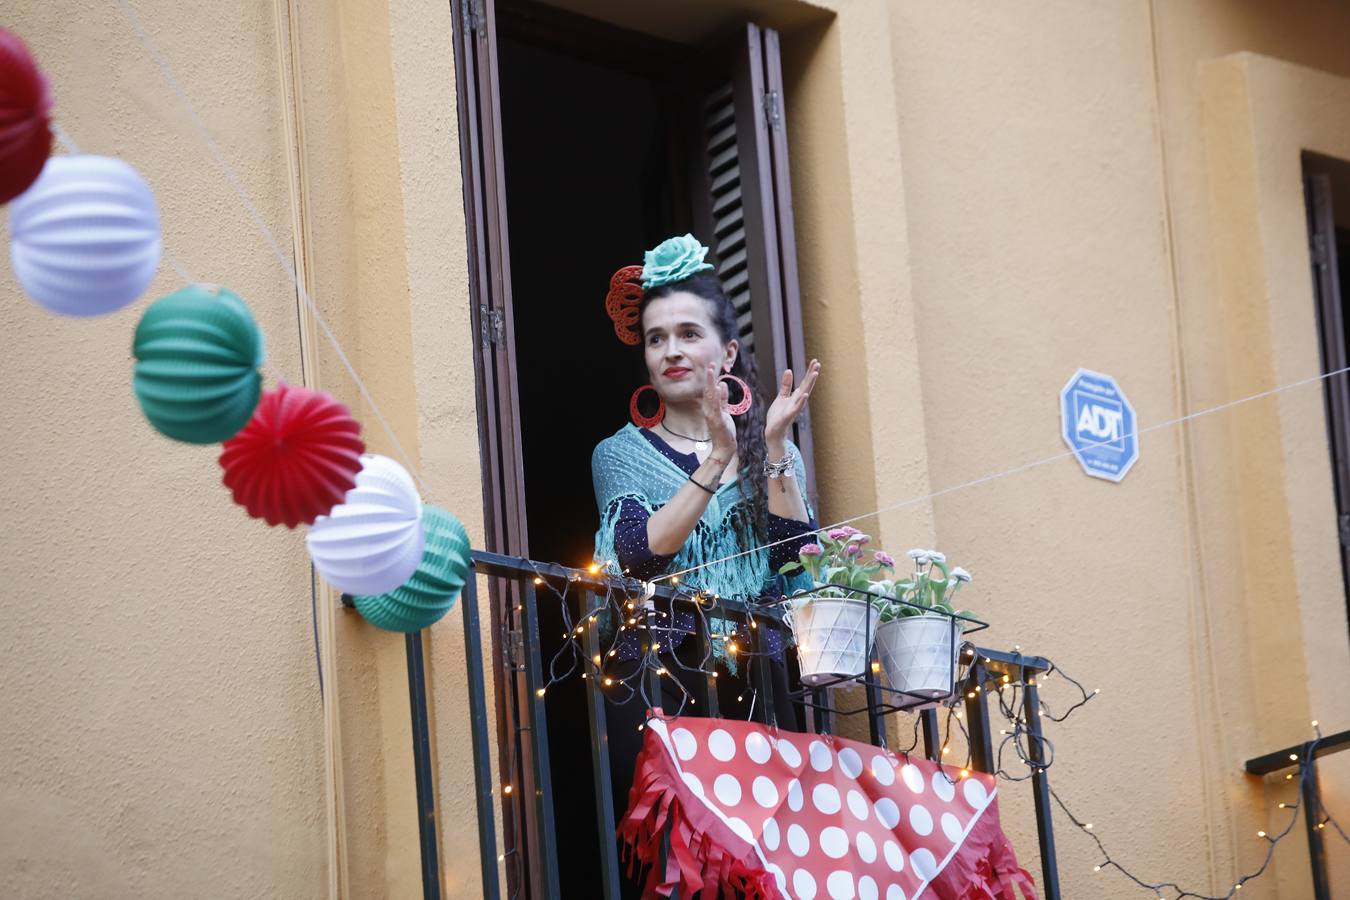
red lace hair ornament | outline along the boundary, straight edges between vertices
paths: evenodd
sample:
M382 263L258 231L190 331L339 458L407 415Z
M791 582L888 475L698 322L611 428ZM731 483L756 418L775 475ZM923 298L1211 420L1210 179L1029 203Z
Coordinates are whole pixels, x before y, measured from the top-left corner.
M640 306L643 290L640 283L643 271L643 265L621 267L611 278L610 287L605 300L605 310L613 321L616 335L624 344L635 346L641 343L640 324Z

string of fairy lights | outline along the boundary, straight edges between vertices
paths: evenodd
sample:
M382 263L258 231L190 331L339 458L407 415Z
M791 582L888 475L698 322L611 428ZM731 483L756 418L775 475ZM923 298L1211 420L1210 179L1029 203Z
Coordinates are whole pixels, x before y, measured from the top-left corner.
M773 625L761 628L756 617L778 618L772 610L778 603L745 604L745 613L730 608L723 598L703 591L674 587L675 597L667 611L654 607L649 583L614 577L603 579L603 593L593 588L600 565L559 576L532 563L535 588L545 588L557 602L563 628L561 644L545 666L545 682L535 691L538 697L568 678L593 679L611 705L641 702L646 709L661 707L663 696L651 696L653 683L679 697L675 717L698 704L686 683L697 677L719 679L714 641L723 641L725 660L747 660L766 655L763 636ZM992 761L993 775L1007 782L1024 782L1048 771L1055 762L1054 742L1028 723L1024 690L1052 681L1068 683L1074 693L1060 712L1038 694L1036 715L1042 720L1061 724L1100 695L1053 663L1044 671L1012 666L1023 678L975 664L976 647L964 643L954 694L944 705L946 713L936 760L943 769L954 771L953 780L968 777L973 767L972 744L961 702L985 692L1004 720ZM1231 900L1247 885L1267 872L1279 843L1293 831L1301 811L1302 797L1276 806L1289 812L1289 821L1275 834L1260 830L1256 836L1267 843L1261 866L1238 877L1225 893L1211 894L1188 889L1172 881L1152 881L1137 874L1111 854L1094 824L1077 816L1052 786L1048 793L1068 821L1093 842L1101 858L1092 869L1097 873L1113 870L1160 900ZM708 636L697 659L687 662L675 649L689 633ZM514 898L525 880L516 846L520 836L512 834L512 843L499 858L517 865ZM1340 823L1322 806L1317 827L1350 841ZM1301 783L1311 775L1311 752L1290 761L1299 767L1285 779ZM948 762L956 730L965 739L966 759L959 767ZM922 717L914 714L911 743L895 751L906 758L918 750ZM695 622L693 630L677 627L671 615L677 604L688 609ZM573 605L582 592L594 598L589 608L573 616ZM509 741L505 773L516 772L515 741ZM518 796L509 780L502 788L504 803ZM1313 751L1322 737L1318 722L1313 722L1317 737L1308 747ZM734 624L731 629L719 628L718 622ZM529 727L517 724L518 737ZM519 668L508 658L508 668ZM585 580L584 591L575 587Z

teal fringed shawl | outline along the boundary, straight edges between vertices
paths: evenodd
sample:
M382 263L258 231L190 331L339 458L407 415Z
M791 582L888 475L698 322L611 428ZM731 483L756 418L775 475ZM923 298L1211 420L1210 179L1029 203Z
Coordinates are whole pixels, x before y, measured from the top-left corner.
M608 563L611 572L620 574L615 546L615 532L623 499L633 499L651 514L662 507L688 480L686 472L659 451L630 423L595 447L592 460L593 481L601 522L595 538L595 562ZM750 512L748 501L741 495L739 477L719 486L692 533L671 563L670 572L677 572L707 563L712 564L681 577L682 584L727 597L750 600L762 596L778 576L769 569L769 550L762 549L726 560L744 549L739 543L737 523ZM805 472L799 450L789 442L799 489L805 484ZM788 589L795 588L800 577L789 580Z

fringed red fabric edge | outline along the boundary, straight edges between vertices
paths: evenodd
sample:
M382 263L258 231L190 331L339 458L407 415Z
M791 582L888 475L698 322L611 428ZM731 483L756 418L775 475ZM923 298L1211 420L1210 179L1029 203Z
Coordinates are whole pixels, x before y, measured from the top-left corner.
M720 894L726 898L743 897L747 900L781 900L774 876L762 867L753 847L695 797L679 776L660 738L649 728L637 764L627 810L617 832L627 858L629 875L642 868L649 869L642 898L669 897L678 885L680 898L689 898L699 891L709 900ZM659 871L657 864L669 833L665 871Z
M1037 900L1033 877L1018 864L1013 847L1002 830L995 796L984 810L963 843L941 872L928 886L938 900L1019 900L1015 891L1020 890L1023 900Z

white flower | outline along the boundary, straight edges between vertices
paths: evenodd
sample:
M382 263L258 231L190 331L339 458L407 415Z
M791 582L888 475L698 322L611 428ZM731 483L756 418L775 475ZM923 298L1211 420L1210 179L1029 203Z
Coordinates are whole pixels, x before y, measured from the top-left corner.
M933 562L945 562L946 558L944 554L935 550L929 550L927 553L929 560Z
M973 580L971 574L961 567L953 567L950 573L951 577L958 582L967 583Z
M917 561L922 559L926 560L929 555L928 551L920 549L910 549L907 554L909 557Z

